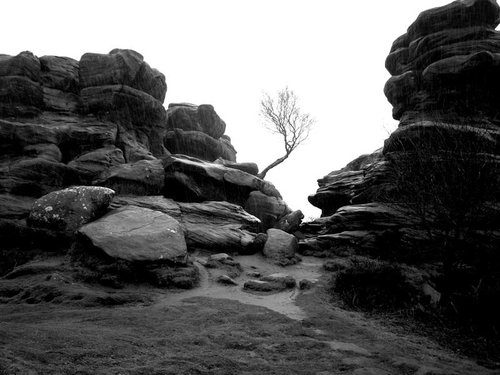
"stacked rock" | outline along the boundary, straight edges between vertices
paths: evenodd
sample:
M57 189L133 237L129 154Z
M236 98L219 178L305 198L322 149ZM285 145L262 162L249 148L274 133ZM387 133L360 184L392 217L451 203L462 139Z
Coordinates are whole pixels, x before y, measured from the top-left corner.
M444 165L458 165L452 161L461 157L479 161L478 165L488 165L497 170L500 163L500 136L498 102L500 95L500 33L494 29L500 23L500 8L494 0L454 1L448 5L422 12L404 35L396 39L386 60L386 67L392 76L385 85L384 92L393 107L393 117L400 121L398 129L392 133L381 150L358 158L339 171L333 172L318 181L320 189L308 199L314 205L322 209L322 218L302 229L312 236L301 244L304 249L317 250L346 247L375 251L382 246L398 248L415 246L426 235L417 229L416 220L411 214L384 202L398 202L406 198L397 196L399 186L395 186L389 165L399 160L413 160L425 166L439 161ZM442 179L437 178L433 183L429 177L428 182L437 186ZM443 174L460 172L442 169ZM479 233L487 228L473 228ZM398 244L390 243L394 239Z
M167 113L168 118L167 122L168 130L165 140L166 147L173 153L180 154L184 154L212 162L219 158L234 162L236 161L236 151L230 142L230 138L224 135L226 124L217 114L212 105L203 105L197 106L189 104L170 104Z
M258 169L254 163L236 163L236 152L225 133L226 125L211 105L171 104L166 111L163 105L167 89L164 75L146 63L142 55L132 50L115 49L108 54L85 53L79 61L67 57L45 56L39 58L27 51L15 56L0 55L0 241L5 247L41 246L45 239L49 246L66 245L64 241L53 241L60 236L73 241L76 231L95 246L116 242L114 237L104 236L115 225L114 232L130 249L149 248L149 259L183 260L187 249L249 253L263 247L262 239L254 243L257 234L278 225L290 231L296 230L302 216L297 211L293 216L274 185L257 177ZM173 237L179 244L171 253L160 251L165 245L160 242ZM122 259L141 258L142 254L128 255ZM65 230L62 223L76 223ZM135 230L143 222L142 234ZM108 197L116 198L110 207ZM102 191L107 191L106 199L102 198ZM157 222L171 223L163 226Z

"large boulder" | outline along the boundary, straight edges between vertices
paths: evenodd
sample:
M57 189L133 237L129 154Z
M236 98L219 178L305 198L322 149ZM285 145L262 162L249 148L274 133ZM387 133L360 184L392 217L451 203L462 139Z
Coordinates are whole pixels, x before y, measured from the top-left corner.
M244 206L245 210L260 219L262 223L261 229L263 230L274 227L285 216L291 212L291 211L284 201L279 197L267 195L260 191L255 190L250 193L249 197Z
M294 263L296 253L298 249L298 241L296 237L281 230L272 228L267 230L267 240L263 249L263 254L267 257L280 264L285 265L290 263Z
M76 186L50 193L42 197L35 201L28 217L28 223L34 227L72 233L83 225L100 217L105 213L115 193L113 190L102 187Z
M165 147L173 154L183 154L199 158L203 160L212 162L220 158L232 162L236 162L236 152L230 143L225 142L223 139L215 139L205 133L197 131L185 131L177 128L167 132L165 136L164 143Z
M186 131L196 131L204 133L215 139L219 139L224 134L226 127L225 123L214 110L213 106L205 104L197 106L190 104L179 104L173 103L169 105L167 113L168 118L167 123L169 129L180 129Z
M110 257L131 262L184 262L187 255L187 250L183 231L178 221L165 213L135 206L127 206L112 211L99 219L80 228L79 232L83 237L82 241L87 240L96 248L100 250Z
M264 195L281 199L280 194L270 182L262 180L257 177L242 171L225 167L219 164L208 163L198 159L177 155L164 158L165 168L165 184L164 195L177 201L192 202L200 202L209 200L224 201L244 206L252 191L257 190L263 193Z
M296 210L282 217L279 221L275 226L276 229L282 230L288 233L292 233L298 230L304 216L301 210Z
M203 250L213 252L230 252L247 253L253 242L260 224L259 220L246 212L239 206L223 201L210 201L199 203L178 202L159 196L129 197L118 197L114 199L113 206L118 207L125 206L129 204L156 210L167 214L179 221L184 230L187 246L189 251Z

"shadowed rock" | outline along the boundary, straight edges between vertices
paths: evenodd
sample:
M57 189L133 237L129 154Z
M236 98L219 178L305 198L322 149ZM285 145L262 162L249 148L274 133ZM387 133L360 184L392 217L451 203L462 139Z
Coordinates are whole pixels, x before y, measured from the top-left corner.
M125 85L144 92L152 96L160 102L164 101L167 88L164 75L155 69L151 69L144 60L142 55L135 51L131 50L114 49L108 54L87 53L82 56L80 62L80 83L82 88L97 86L118 85Z
M95 185L105 186L115 190L118 194L147 195L156 195L160 193L164 186L164 182L165 174L161 160L141 160L134 163L122 164L112 167L102 173L97 180L92 183Z
M168 118L167 123L169 129L180 129L186 131L195 131L204 133L215 139L219 139L224 133L226 128L226 124L218 115L215 111L213 105L204 104L197 106L190 104L170 104L167 113Z

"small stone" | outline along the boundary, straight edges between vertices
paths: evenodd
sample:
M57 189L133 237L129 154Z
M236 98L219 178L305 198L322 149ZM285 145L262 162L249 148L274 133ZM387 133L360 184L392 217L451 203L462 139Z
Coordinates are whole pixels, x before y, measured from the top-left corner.
M247 276L253 278L259 278L261 275L261 273L257 271L250 271L246 273Z
M315 284L311 281L306 279L304 279L299 282L299 289L302 290L307 290L311 289L314 285Z
M220 284L227 285L232 285L234 286L239 284L232 278L227 275L220 275L217 279L216 281Z

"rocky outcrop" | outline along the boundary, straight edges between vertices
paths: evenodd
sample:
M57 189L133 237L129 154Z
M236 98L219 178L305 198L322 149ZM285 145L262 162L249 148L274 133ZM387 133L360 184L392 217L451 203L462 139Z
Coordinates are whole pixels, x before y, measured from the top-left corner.
M163 105L167 89L164 75L149 65L138 52L117 48L107 54L85 53L80 60L56 56L38 57L28 51L15 56L0 55L0 241L9 248L71 251L73 262L90 268L105 281L108 270L115 275L126 274L125 281L146 281L162 286L183 284L175 280L171 269L143 264L162 262L186 263L187 250L249 254L262 250L266 239L258 235L282 220L281 225L292 228L297 226L297 217L284 218L290 211L273 184L257 177L258 169L256 163L237 163L235 150L226 134L226 124L211 105L170 104L167 111ZM193 286L197 273L191 274L194 266L188 263L186 285ZM108 207L114 193L115 201Z
M318 181L319 190L308 198L311 203L322 210L322 217L301 227L304 238L301 242L301 250L310 253L326 251L348 252L357 251L380 255L385 252L408 260L409 254L422 250L424 239L430 237L424 232L424 221L436 223L438 216L429 210L425 219L415 217L417 211L411 210L405 200L412 199L411 192L402 191L401 169L394 168L406 161L407 173L421 174L418 180L421 185L435 186L433 195L461 195L454 186L461 184L450 179L448 192L438 187L445 184L443 176L464 173L465 169L490 171L500 170L500 135L497 104L500 93L500 33L494 29L499 24L500 8L494 0L474 0L470 1L456 1L448 5L422 12L406 33L394 41L385 65L392 76L385 85L384 92L393 107L393 117L400 121L398 129L386 140L383 148L371 154L361 156L342 169L331 173ZM490 243L500 229L489 220L480 220L469 227L470 238L482 238L473 241L483 243L487 231ZM500 199L500 192L491 191L483 196L484 203L478 202L476 212ZM468 180L483 183L484 177L478 176ZM494 177L489 178L492 186L497 185ZM455 160L466 160L460 167ZM431 202L433 198L428 196L426 201ZM472 190L469 199L475 194Z

